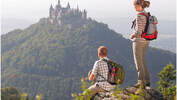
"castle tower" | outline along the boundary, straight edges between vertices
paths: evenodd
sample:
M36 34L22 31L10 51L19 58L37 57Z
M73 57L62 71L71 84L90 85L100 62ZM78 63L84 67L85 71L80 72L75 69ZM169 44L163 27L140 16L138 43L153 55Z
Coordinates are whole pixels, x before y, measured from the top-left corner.
M52 3L49 10L50 10L50 12L54 10L53 5L52 7Z
M58 5L60 5L60 0L58 0Z
M50 18L52 17L54 13L54 9L52 5L52 3L49 10L49 14Z
M60 2L60 0L58 0L58 4L56 5L55 10L61 11L59 10L62 8Z
M71 20L72 22L72 19L76 20L74 19L79 20L80 18L84 19L87 19L87 14L86 10L82 11L80 10L78 4L76 9L71 9L70 4L68 1L67 7L62 7L60 3L60 0L58 0L58 4L54 7L53 7L52 3L49 10L49 20L52 24L56 24L60 25L67 24L69 22L67 18L67 20L63 17L72 17Z
M52 24L54 22L55 16L55 12L53 7L51 3L51 5L49 11L49 20Z
M87 13L85 9L84 8L84 12L82 12L82 18L86 19L87 17Z
M79 12L79 7L77 3L77 12Z
M70 5L68 1L67 8L70 9Z
M61 5L60 0L58 0L58 7L62 8L61 7Z

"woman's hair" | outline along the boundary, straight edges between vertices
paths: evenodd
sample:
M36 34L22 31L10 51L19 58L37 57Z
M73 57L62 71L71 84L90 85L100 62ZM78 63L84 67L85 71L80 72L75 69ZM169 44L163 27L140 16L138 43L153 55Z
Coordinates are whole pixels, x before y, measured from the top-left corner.
M135 6L138 5L142 6L142 8L148 8L150 6L150 2L146 0L135 0L134 3Z

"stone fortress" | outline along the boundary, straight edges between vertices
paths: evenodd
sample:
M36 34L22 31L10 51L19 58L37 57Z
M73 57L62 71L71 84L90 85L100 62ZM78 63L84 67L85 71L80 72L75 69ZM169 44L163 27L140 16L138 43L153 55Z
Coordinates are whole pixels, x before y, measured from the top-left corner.
M77 21L82 19L84 19L82 20L87 19L87 13L85 9L83 10L85 11L81 11L77 5L77 9L71 9L69 2L68 1L67 7L62 7L60 3L60 0L58 0L58 3L55 7L55 9L52 5L52 3L49 10L49 22L53 24L63 25L64 24L69 24L73 21Z

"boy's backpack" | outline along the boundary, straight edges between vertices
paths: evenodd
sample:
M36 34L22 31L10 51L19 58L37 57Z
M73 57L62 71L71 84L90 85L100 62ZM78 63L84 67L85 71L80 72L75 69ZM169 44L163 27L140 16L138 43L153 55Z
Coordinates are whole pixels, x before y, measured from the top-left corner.
M125 76L125 72L122 66L110 60L103 59L103 61L105 61L107 63L109 72L108 73L108 79L107 80L110 84L115 85L122 84L124 80Z
M141 35L141 37L147 40L152 40L157 39L157 33L158 35L157 26L158 22L156 17L155 16L151 16L150 12L147 13L149 14L143 13L139 13L139 15L143 15L146 16L146 23L144 31ZM135 25L136 18L135 21L133 22L132 29Z

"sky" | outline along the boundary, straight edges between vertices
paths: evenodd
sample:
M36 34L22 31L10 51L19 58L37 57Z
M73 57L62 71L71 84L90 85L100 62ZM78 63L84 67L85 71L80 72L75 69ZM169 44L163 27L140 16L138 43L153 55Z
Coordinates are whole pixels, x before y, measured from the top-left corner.
M66 6L69 1L72 9L77 7L77 4L81 10L86 9L88 13L88 16L94 18L92 19L102 20L112 18L132 18L134 17L136 13L134 9L133 2L135 0L61 0L61 2L62 6ZM43 17L47 17L48 15L48 11L51 4L56 5L58 0L1 0L1 10L0 15L1 13L2 18L8 18L25 19L33 21L36 21ZM151 13L156 15L159 19L166 20L176 20L176 0L150 0L151 3L150 8L147 9L147 11L151 11Z
M77 4L81 10L86 10L89 18L90 17L96 20L96 21L105 23L106 24L112 29L126 37L129 38L129 36L132 32L131 28L130 30L131 25L131 21L135 19L136 13L133 3L134 0L60 0L63 7L67 7L66 6L69 1L71 8L77 8ZM12 30L13 29L20 28L24 27L24 28L33 23L37 22L41 18L50 16L49 15L49 8L51 4L54 6L57 4L58 0L0 0L0 8L1 6L0 14L0 18L6 19L2 24L2 20L0 20L0 33L2 28L6 31L3 33L7 33L7 32ZM167 35L171 37L176 37L176 32L174 32L176 25L176 0L149 0L151 3L150 7L146 9L146 11L150 11L152 15L154 15L158 18L159 22L159 31L161 31L159 35L165 35L166 38L168 36ZM23 24L25 23L29 23L27 25ZM9 22L11 23L7 23L7 19ZM20 21L20 23L18 22L16 21Z

